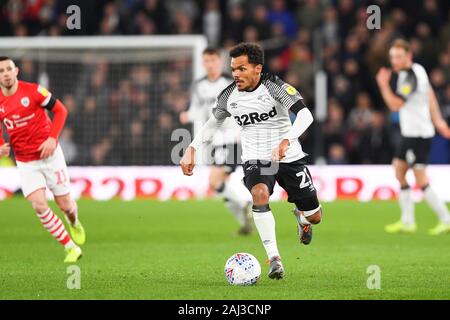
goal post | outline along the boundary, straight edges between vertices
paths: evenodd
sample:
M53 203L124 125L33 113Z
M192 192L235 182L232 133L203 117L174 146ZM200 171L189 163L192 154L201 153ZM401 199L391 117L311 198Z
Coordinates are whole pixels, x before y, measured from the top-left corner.
M164 48L176 50L182 48L190 48L193 61L193 80L200 77L204 72L201 65L201 56L202 52L207 46L207 40L205 36L201 35L177 35L173 36L156 35L152 36L88 36L66 37L47 37L43 36L31 37L2 37L0 43L0 51L7 52L13 57L20 57L30 50L38 50L42 51L54 49L71 49L75 50L84 49L139 49L153 49Z
M206 36L201 35L152 36L26 37L3 37L0 42L0 55L8 56L15 60L20 69L19 79L38 83L46 87L69 108L70 116L60 140L69 163L73 165L171 165L171 149L175 143L170 140L171 132L181 126L178 119L179 113L187 108L190 98L190 89L192 81L203 76L202 59L202 52L207 46Z

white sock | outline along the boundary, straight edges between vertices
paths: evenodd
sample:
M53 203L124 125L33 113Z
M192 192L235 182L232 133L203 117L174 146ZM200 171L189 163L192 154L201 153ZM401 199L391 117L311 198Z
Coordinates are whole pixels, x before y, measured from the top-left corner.
M277 246L275 226L275 221L272 212L267 204L267 209L256 208L254 205L253 210L253 215L254 221L262 242L266 251L268 258L271 259L276 256L280 256ZM263 210L268 210L264 212Z
M245 186L241 181L235 181L230 179L225 182L221 189L218 193L221 197L225 198L235 203L242 208L245 208L251 200L251 196L249 192Z
M301 214L299 210L298 209L298 208L293 209L296 211L296 216L299 223L299 224L304 226L305 225L310 225L311 223L305 218L303 214Z
M414 203L411 196L411 191L409 187L405 188L402 188L399 195L399 203L401 210L401 221L405 224L409 225L415 223L414 207Z
M242 227L245 223L246 208L251 202L251 197L249 192L241 181L234 181L230 179L223 184L221 188L217 191L218 195L227 200L227 206L233 214Z
M240 226L244 226L245 224L245 217L244 213L245 213L244 209L242 208L236 203L228 200L228 201L225 202L226 205L229 210L233 215L238 222Z
M450 224L450 216L449 211L445 203L441 200L439 198L430 185L428 185L423 189L425 197L425 198L429 206L434 210L438 217L440 221L446 224Z
M71 240L64 245L65 249L69 249L77 247L77 245L72 241L74 240Z

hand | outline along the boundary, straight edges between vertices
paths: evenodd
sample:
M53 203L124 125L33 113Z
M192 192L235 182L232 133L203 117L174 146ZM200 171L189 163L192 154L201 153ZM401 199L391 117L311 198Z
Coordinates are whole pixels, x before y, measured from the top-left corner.
M5 157L9 156L10 152L10 150L11 148L9 143L5 143L4 145L0 146L0 157Z
M450 139L450 129L445 120L441 119L443 120L439 121L436 125L436 128L440 135L447 139Z
M195 150L192 146L188 147L180 162L181 168L183 172L183 174L189 176L193 175L193 171L195 164Z
M41 159L46 159L54 154L55 151L57 147L57 143L56 139L50 137L45 141L44 141L38 149L41 153L40 155Z
M272 160L275 161L279 161L285 158L287 150L288 150L290 143L288 139L283 139L280 143L278 147L273 150L272 155Z
M180 123L184 125L191 121L189 121L189 117L188 112L184 111L185 112L181 112L179 117Z
M376 75L376 80L378 84L379 87L382 88L388 86L391 78L392 72L390 69L383 67L382 66Z

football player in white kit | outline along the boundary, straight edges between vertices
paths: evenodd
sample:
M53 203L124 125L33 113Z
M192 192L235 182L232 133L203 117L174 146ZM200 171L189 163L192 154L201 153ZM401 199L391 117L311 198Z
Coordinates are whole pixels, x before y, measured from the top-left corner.
M393 42L389 52L389 56L392 69L381 68L377 74L376 79L384 100L389 109L394 112L399 112L401 134L402 138L400 146L395 155L393 161L396 177L400 184L401 189L399 197L399 202L401 210L401 220L385 227L386 232L393 233L403 232L414 233L417 228L415 221L414 208L410 187L406 179L406 173L411 167L415 176L416 184L423 190L426 201L437 215L439 219L439 224L428 232L432 235L439 235L450 231L450 216L446 203L440 200L430 185L426 173L426 167L431 141L435 133L435 127L442 136L450 139L450 129L441 114L434 91L430 84L426 71L420 64L414 62L409 44L405 40L399 39Z
M218 195L224 199L227 206L241 226L237 234L244 235L250 234L252 230L251 203L251 198L249 193L241 181L230 179L230 175L234 172L240 163L241 148L239 134L239 126L231 119L227 119L212 141L212 154L208 154L209 149L205 150L204 162L210 162L209 184L211 189L215 190ZM222 90L228 86L232 81L232 77L222 74L222 61L219 50L215 48L206 48L202 53L203 66L206 72L206 76L194 82L192 87L191 102L188 110L180 114L180 122L184 124L192 122L194 126L194 133L197 133L206 122L212 114L216 98Z
M277 245L274 218L269 205L269 198L276 182L288 192L288 201L296 204L294 212L297 218L299 241L305 244L310 243L312 235L311 225L321 222L322 212L309 171L305 165L304 153L298 139L303 134L313 121L312 113L306 108L298 91L274 75L262 72L264 61L264 53L259 45L251 43L241 43L230 51L232 75L235 81L218 96L214 113L188 148L180 163L185 175L192 175L195 164L195 152L204 143L210 141L218 128L229 118L233 118L241 128L242 154L245 176L244 181L252 196L254 221L270 262L269 277L273 279L281 279L285 275ZM290 120L289 110L298 116L292 124Z

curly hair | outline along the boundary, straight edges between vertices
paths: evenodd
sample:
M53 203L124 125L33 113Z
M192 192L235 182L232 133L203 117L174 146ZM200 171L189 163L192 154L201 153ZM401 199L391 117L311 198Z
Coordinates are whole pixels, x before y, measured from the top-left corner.
M240 43L231 49L229 54L231 58L235 58L241 56L246 55L248 58L249 63L257 65L258 64L264 65L264 52L260 45L259 45L255 43Z

